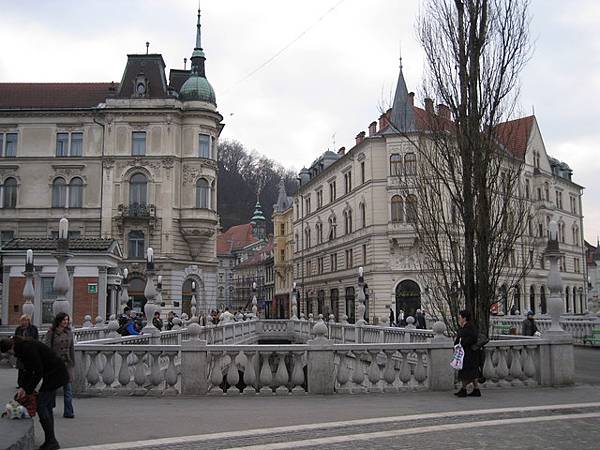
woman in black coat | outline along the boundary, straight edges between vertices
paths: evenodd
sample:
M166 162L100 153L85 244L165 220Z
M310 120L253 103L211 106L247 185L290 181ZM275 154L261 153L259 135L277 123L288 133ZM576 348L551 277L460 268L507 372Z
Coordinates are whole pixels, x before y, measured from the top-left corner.
M454 394L459 397L468 397L466 396L480 397L481 393L478 387L479 370L480 360L480 351L472 348L477 342L478 338L478 332L477 327L471 322L471 314L465 310L461 310L459 314L458 320L460 328L459 327L455 341L455 345L459 343L462 345L464 352L463 367L458 373L458 377L462 384L462 388ZM466 388L471 382L474 388L472 392L468 394Z

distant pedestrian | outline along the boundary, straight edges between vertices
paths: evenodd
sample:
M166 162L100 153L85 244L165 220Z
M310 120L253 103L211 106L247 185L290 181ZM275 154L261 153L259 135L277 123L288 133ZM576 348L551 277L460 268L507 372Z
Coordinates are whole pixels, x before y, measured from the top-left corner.
M172 330L174 326L174 322L173 321L176 316L174 312L172 311L170 311L167 316L167 319L166 330Z
M525 336L534 336L538 330L534 317L534 313L532 311L528 311L526 319L523 320L522 325L522 335Z
M454 394L459 397L480 397L481 395L478 384L480 361L480 350L473 350L473 346L478 342L478 330L471 320L471 314L465 310L460 310L458 318L459 327L454 344L459 344L463 347L464 355L462 369L458 371L458 378L462 383L462 388ZM467 393L467 386L472 383L473 385L473 392Z
M37 398L37 414L45 436L45 440L40 449L47 450L55 450L61 448L55 437L54 426L53 409L55 405L56 395L56 390L69 382L69 375L64 363L61 358L46 345L38 341L17 336L12 338L0 340L0 353L11 353L23 364L25 375L20 382L16 397L20 399L33 394L41 379L42 381Z
M422 309L417 309L415 316L416 326L417 329L426 329L426 321L425 316L421 310Z
M392 308L390 308L390 316L389 314L390 327L393 327L394 325L395 320L395 316L394 312Z
M20 324L15 330L14 335L29 338L34 340L38 340L39 336L38 329L31 323L31 319L29 315L24 314L20 318ZM17 359L16 363L16 367L18 370L18 380L20 380L23 375L23 365Z
M397 323L399 327L404 327L406 324L405 319L404 312L401 308L398 313L397 319Z
M155 311L153 320L152 321L153 325L160 331L162 331L163 326L163 322L161 318L160 317L160 313L159 311Z
M68 418L74 418L72 383L74 379L75 353L74 352L74 337L70 325L70 318L68 314L62 312L57 314L53 321L52 325L46 334L44 342L49 347L60 357L65 364L69 375L69 381L63 387L64 408L63 417Z

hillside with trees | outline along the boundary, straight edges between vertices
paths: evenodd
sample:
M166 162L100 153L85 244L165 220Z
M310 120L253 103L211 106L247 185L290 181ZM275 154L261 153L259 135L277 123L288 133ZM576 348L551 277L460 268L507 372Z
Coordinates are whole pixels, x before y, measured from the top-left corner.
M296 175L294 171L285 168L280 164L254 151L248 151L240 142L233 140L224 140L219 143L218 180L218 190L217 207L223 230L237 224L248 223L252 216L257 199L257 192L267 221L267 233L273 233L272 219L273 205L277 202L279 181L284 179L288 195L292 195L297 189Z

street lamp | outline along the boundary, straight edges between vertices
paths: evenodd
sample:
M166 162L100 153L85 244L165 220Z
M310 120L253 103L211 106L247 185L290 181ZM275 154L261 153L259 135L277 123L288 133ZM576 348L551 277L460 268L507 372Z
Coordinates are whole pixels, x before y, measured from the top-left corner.
M63 312L69 314L70 306L70 302L65 298L70 286L70 282L66 267L66 261L70 256L68 253L69 246L68 235L68 228L69 224L67 218L61 218L59 224L59 231L57 243L57 249L53 256L57 259L58 265L53 284L53 289L56 295L56 299L53 305L53 310L55 317L59 312Z
M32 325L33 323L33 317L35 308L33 302L35 293L34 292L33 282L32 281L34 268L33 251L29 248L26 253L26 259L25 270L23 274L26 278L26 280L22 295L25 300L25 304L23 306L23 312L30 317Z
M361 326L367 324L364 316L365 312L365 286L363 272L363 266L359 267L358 288L358 298L359 304L357 308L358 315L358 319L355 324Z
M124 312L124 309L127 305L129 300L128 293L128 269L124 267L123 271L121 287L120 302L121 300L121 308Z
M298 292L296 286L296 282L293 282L293 285L291 293L291 303L292 315L291 319L294 320L298 320L297 309L297 298Z
M195 318L197 314L197 308L196 289L196 285L195 281L192 281L191 284L192 291L191 306L191 310L192 318Z
M144 311L146 318L146 325L142 330L144 334L156 335L161 333L153 324L152 321L154 315L155 307L154 301L157 295L153 279L155 271L153 250L150 246L147 250L146 279L146 285L144 291L144 295L146 298L146 303L144 306Z

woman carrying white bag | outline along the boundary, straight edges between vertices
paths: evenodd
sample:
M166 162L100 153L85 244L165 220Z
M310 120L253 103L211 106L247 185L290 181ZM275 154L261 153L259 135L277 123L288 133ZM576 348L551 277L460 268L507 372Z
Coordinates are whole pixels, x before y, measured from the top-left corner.
M454 342L455 346L453 358L451 362L451 366L459 371L457 376L462 383L462 388L454 394L459 397L481 397L481 393L478 386L479 370L479 356L480 350L474 350L473 347L478 342L478 333L477 329L471 320L471 314L465 310L460 310L458 318L459 328ZM469 393L467 393L467 386L472 383L474 389Z

